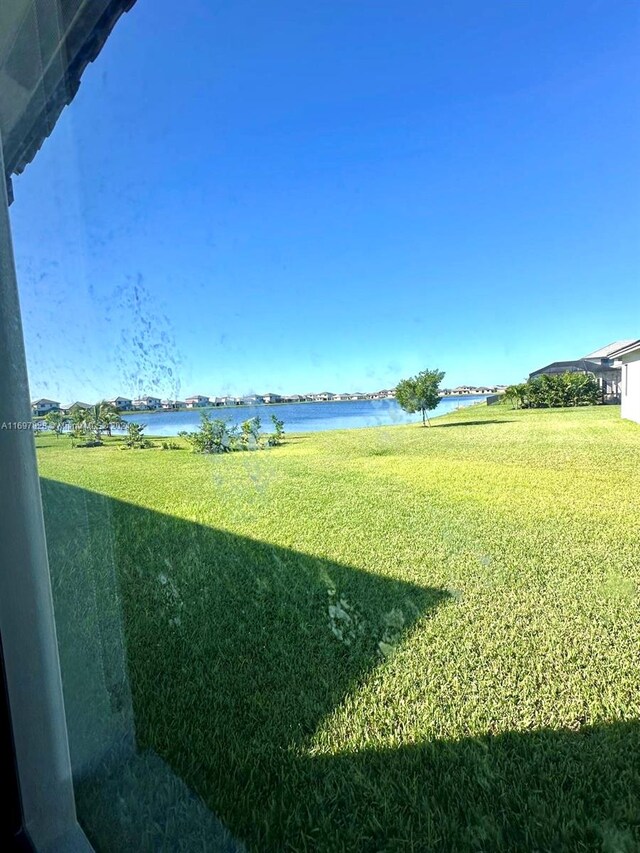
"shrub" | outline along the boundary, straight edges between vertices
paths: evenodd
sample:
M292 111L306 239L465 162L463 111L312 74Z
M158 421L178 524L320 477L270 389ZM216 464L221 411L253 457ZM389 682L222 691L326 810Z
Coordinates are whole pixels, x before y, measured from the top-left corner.
M269 446L276 446L282 444L285 434L283 421L277 418L275 414L271 414L271 419L274 426L274 433L268 436L267 441Z
M144 449L152 446L151 441L142 434L146 426L133 422L129 422L127 426L127 435L123 446L128 449Z
M208 453L219 453L231 451L231 442L226 423L223 419L212 419L207 413L203 412L201 415L201 424L199 430L189 433L183 430L179 435L185 438L192 447L193 452Z
M239 440L241 449L248 450L258 449L261 445L260 428L261 424L260 417L256 416L245 421L241 424Z
M238 426L227 422L222 419L213 419L206 412L202 412L200 428L194 432L181 431L178 435L184 438L191 446L193 452L204 453L220 453L244 450L254 450L280 443L281 439L284 434L284 423L274 418L276 429L275 436L266 436L260 433L261 422L258 416L248 419Z
M514 408L550 408L586 405L593 405L601 401L601 392L594 374L588 373L566 372L561 374L541 375L533 378L524 383L510 386L505 390L505 396L511 400Z

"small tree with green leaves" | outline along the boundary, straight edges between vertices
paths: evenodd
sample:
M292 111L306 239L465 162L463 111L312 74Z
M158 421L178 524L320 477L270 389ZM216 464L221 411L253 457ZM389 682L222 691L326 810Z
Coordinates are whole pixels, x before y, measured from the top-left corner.
M529 383L521 383L507 386L504 393L505 399L511 402L514 409L526 407L527 401L527 396L529 387Z
M268 437L268 444L271 446L277 446L283 443L285 434L284 425L284 421L278 419L275 414L271 414L271 419L274 426L274 433Z
M103 419L106 410L104 402L99 402L90 407L87 412L87 426L89 430L93 434L95 441L100 441L102 431L105 427Z
M123 419L116 407L112 404L104 402L102 412L102 423L107 435L112 436L112 429L126 429L128 422Z
M143 449L151 446L151 442L143 434L145 427L146 426L135 422L127 422L127 435L125 439L124 446L130 449Z
M83 434L87 430L88 424L88 412L85 408L75 407L70 414L70 421L73 428L73 435L76 437Z
M430 424L427 412L434 410L440 401L439 386L445 375L441 370L423 370L415 376L400 381L396 388L396 399L403 410L409 413L421 412L423 425Z
M201 412L201 422L199 430L191 433L183 431L178 434L185 438L192 448L193 452L206 453L217 453L228 452L231 448L231 440L227 430L227 426L224 420L211 418L206 412Z
M255 416L241 423L240 444L243 450L248 450L256 449L260 447L260 432L261 422L259 416Z
M48 429L54 432L58 438L64 431L67 425L68 421L60 411L51 411L46 414L44 419Z
M517 409L518 407L520 396L517 384L513 384L506 387L504 393L504 399L511 403L513 409Z

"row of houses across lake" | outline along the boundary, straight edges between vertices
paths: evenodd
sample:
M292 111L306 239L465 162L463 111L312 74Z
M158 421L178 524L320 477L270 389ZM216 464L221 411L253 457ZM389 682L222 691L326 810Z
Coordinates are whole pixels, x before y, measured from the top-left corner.
M395 388L372 392L356 392L334 393L326 391L317 393L284 395L275 393L268 393L260 395L230 396L217 396L193 395L182 400L169 400L147 395L137 399L131 399L119 396L106 401L122 412L173 410L218 407L289 403L347 401L395 399ZM52 411L59 411L67 415L78 409L89 409L93 404L78 401L65 405L51 399L41 398L32 402L32 412L34 416L43 416ZM444 389L440 392L441 396L452 396L485 395L499 393L504 390L504 386L459 386L452 389Z
M131 399L124 397L117 397L105 400L121 412L151 411L189 409L231 406L242 406L283 403L322 402L337 400L352 400L385 399L395 397L395 388L367 394L359 392L339 394L327 392L304 394L283 395L272 393L261 395L227 396L217 396L193 395L182 400L173 399L171 400L147 395L137 399ZM65 414L70 414L76 409L87 409L94 405L79 401L63 406L58 401L42 398L32 402L32 411L35 416L41 416L53 411L59 411Z

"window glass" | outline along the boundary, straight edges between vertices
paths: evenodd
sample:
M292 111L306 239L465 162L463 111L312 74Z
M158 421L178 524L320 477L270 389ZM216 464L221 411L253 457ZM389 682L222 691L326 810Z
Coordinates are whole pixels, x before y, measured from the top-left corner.
M222 2L139 0L117 20L59 0L59 33L72 32L58 61L70 64L64 99L43 83L33 145L12 161L12 222L76 804L80 823L96 850L400 851L405 850L634 850L639 848L640 476L640 365L638 23L633 4L465 2ZM28 49L35 26L25 24L0 79L7 92L25 92L41 78Z

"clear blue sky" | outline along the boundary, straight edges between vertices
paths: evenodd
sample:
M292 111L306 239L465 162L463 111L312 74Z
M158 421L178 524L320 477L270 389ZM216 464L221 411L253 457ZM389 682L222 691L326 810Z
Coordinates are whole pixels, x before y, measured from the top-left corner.
M66 401L144 392L164 395L365 390L391 386L401 377L431 366L447 371L445 384L512 382L554 359L578 357L615 339L640 337L640 27L636 0L522 0L450 2L351 0L248 2L244 0L140 0L120 22L34 163L14 183L13 225L33 394Z

